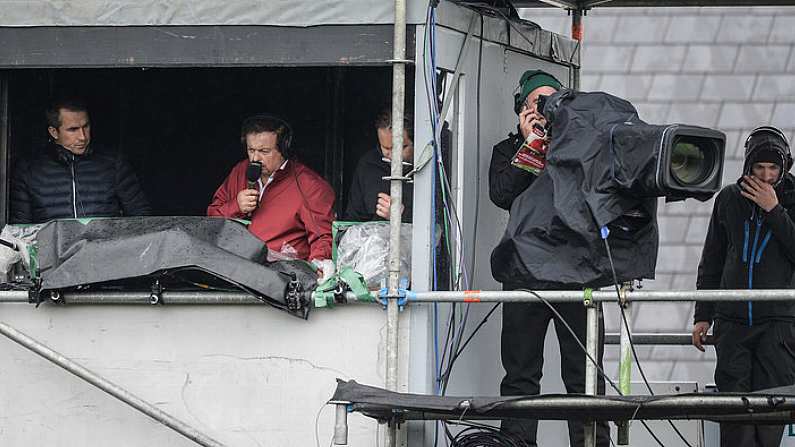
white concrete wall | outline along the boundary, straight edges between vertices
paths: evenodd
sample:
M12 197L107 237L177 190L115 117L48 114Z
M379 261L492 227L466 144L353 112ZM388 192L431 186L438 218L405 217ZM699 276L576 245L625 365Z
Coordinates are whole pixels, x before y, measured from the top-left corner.
M307 322L265 306L71 306L59 307L43 305L38 309L26 304L4 304L0 310L2 321L35 338L230 447L315 446L316 418L322 407L318 427L320 445L329 445L333 432L334 408L323 404L333 395L337 378L354 379L361 383L384 386L385 314L378 305L359 305L314 311ZM39 445L51 447L150 446L190 446L196 444L6 338L0 336L0 445L12 447ZM377 446L377 423L360 415L350 415L350 446ZM406 355L410 310L402 315L401 389L405 391L408 361Z

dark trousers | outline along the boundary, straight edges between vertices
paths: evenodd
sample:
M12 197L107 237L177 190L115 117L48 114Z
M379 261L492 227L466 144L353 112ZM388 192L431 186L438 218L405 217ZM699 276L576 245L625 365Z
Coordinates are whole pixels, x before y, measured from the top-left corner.
M542 376L544 341L550 320L554 320L557 337L560 345L561 373L567 392L581 394L585 393L585 366L586 356L571 334L545 304L504 303L501 348L502 363L506 373L501 385L501 396L536 395L540 393L540 380ZM586 337L586 310L582 303L561 303L552 305L571 327L585 347ZM502 421L501 430L521 439L530 447L537 446L536 439L538 420L509 419ZM580 420L569 420L568 424L570 445L574 447L584 446L584 423ZM609 428L607 422L598 422L597 427L597 446L602 447L609 446ZM599 342L600 350L598 361L601 367L602 359L604 328L603 323L600 318ZM605 382L600 373L598 384L599 394L604 394Z
M719 392L748 392L795 384L795 324L789 322L775 321L750 325L721 320L716 320L713 330L716 340L717 363L715 373L715 381ZM727 424L720 424L721 447L743 446L776 447L780 446L784 425Z

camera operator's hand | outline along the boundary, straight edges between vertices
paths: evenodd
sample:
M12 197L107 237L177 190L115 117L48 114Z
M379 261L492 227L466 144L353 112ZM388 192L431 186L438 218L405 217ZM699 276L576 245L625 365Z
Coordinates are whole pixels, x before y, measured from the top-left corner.
M707 332L710 327L710 323L707 321L700 321L695 323L692 331L692 344L698 349L703 352L705 351L703 344L706 340Z
M533 122L532 123L535 113L529 108L524 108L519 115L519 127L523 138L526 139L530 134L532 132Z
M533 109L526 108L519 114L519 125L523 138L526 140L533 130L534 125L539 125L543 128L546 124L546 120L540 115L533 111Z
M761 208L767 212L769 212L778 205L779 202L775 190L771 184L762 181L753 176L744 176L741 185L743 189L741 192L742 195L755 203Z
M258 191L255 189L244 189L238 193L237 198L237 203L240 210L242 214L248 214L255 210L257 206L259 195Z

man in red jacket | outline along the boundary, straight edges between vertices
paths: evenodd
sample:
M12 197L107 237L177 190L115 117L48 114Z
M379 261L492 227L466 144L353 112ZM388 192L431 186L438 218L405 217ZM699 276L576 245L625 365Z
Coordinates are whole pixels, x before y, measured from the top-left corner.
M235 165L229 175L215 193L212 201L207 210L207 216L250 219L249 231L266 243L270 251L282 254L288 258L310 260L326 275L330 264L332 240L331 225L334 218L333 210L335 195L329 184L318 174L294 159L290 146L292 132L288 123L276 117L268 115L255 115L242 122L241 139L247 150L248 157ZM250 162L259 162L262 166L261 176L254 185L249 185L245 174Z

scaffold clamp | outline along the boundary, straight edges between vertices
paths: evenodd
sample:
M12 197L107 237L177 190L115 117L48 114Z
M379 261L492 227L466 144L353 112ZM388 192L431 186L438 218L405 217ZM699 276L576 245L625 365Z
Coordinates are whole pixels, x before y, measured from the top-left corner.
M589 307L593 305L593 289L589 288L585 288L584 291L584 306Z
M402 277L404 278L400 278L399 285L397 292L397 297L390 297L388 294L388 288L386 287L381 288L379 292L379 299L383 307L386 308L388 303L388 298L397 298L397 303L401 312L408 301L408 278Z

